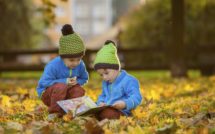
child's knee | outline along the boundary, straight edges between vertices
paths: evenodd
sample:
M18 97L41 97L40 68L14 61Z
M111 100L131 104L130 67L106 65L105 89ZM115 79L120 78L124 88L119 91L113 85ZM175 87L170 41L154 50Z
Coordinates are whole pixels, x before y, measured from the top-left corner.
M121 115L122 117L123 113L120 111L113 108L107 108L103 110L98 114L97 118L98 120L109 119L119 119Z
M59 100L62 100L66 98L67 90L68 89L67 85L66 85L62 83L57 83L51 86L46 89L45 90L42 95L41 98L44 104L48 106L51 106L53 102L55 102Z
M62 83L56 83L50 87L53 87L51 88L58 89L63 89L68 87L66 84Z
M85 95L85 90L79 85L75 85L69 89L68 96L68 100L70 98L74 98L81 97Z
M42 93L41 98L42 102L47 106L50 106L50 93L46 90Z

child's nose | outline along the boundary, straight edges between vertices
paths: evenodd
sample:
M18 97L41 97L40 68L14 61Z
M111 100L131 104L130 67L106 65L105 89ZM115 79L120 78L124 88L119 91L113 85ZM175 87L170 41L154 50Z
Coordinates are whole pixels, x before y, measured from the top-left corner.
M74 62L74 65L78 65L79 64L78 60L77 62Z
M75 66L79 64L76 62L71 63L72 66Z
M103 79L106 80L107 80L107 76L103 76Z

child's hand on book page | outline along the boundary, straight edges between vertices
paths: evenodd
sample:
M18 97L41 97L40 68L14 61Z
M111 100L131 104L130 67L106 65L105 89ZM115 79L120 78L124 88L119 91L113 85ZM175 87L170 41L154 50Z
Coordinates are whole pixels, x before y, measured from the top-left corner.
M120 100L118 101L116 101L112 106L117 109L120 110L124 109L126 106L125 102Z
M107 105L103 102L102 102L98 105L100 106L104 106Z

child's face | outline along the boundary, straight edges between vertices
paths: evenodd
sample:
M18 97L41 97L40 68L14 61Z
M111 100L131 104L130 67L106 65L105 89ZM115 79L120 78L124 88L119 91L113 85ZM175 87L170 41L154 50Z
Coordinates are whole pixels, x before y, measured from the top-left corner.
M98 69L97 72L99 73L103 80L111 83L115 80L119 73L119 70L109 69Z
M74 68L78 65L79 65L82 58L83 57L79 57L77 58L64 58L63 60L66 66L70 68L70 69Z

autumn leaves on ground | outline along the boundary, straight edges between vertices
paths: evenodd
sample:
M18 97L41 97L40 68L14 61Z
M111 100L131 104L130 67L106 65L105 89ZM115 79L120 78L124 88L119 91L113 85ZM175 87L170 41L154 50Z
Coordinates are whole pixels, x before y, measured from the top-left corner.
M47 110L46 108L37 97L35 89L37 82L38 81L34 80L0 79L0 133L7 133L42 134L57 133L55 134L68 133L94 133L92 134L101 133L105 133L109 134L114 133L127 134L150 134L154 133L161 134L194 134L192 133L200 134L215 133L215 76L210 77L201 77L190 79L185 79L155 78L149 79L139 78L141 86L141 92L145 99L137 109L133 111L133 117L123 117L118 120L105 120L101 122L98 122L92 118L88 117L78 117L73 119L70 114L66 115L61 119L57 119L51 122L47 121ZM88 96L89 96L95 100L100 93L100 81L96 80L92 80L85 87Z

